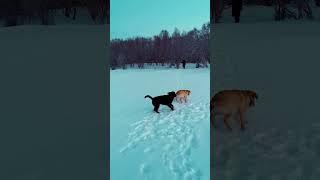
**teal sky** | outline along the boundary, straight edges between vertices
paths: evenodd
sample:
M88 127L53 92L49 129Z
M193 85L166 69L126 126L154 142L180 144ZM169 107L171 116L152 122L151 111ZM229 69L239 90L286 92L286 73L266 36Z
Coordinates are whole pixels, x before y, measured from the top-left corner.
M157 34L162 30L168 30L171 34L176 26L181 31L188 31L194 28L194 27L199 28L205 23L209 22L210 10L210 0L111 0L110 5L110 30L111 39L120 38L125 38L139 36L146 37L150 37Z

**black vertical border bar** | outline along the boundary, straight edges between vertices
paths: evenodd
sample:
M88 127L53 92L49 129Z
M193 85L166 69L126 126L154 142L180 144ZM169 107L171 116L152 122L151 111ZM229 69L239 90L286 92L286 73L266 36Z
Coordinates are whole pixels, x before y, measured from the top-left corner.
M105 140L106 138L105 144L106 142L106 150L105 152L106 160L104 161L106 169L106 180L110 180L110 51L111 53L110 48L110 0L107 0L107 25L106 23L107 33L106 43L107 47L107 57L105 67L105 71L107 79L106 92L106 124L105 129L106 127L106 134L105 132L106 137Z
M213 53L214 51L213 47L214 49L213 43L214 45L214 27L213 10L214 10L213 5L213 0L210 0L210 29L209 46L210 64L210 102L212 95L213 97L213 88L214 90L213 83L213 77L215 68L214 67L214 57ZM214 136L213 131L211 127L211 123L210 124L210 180L213 180L214 167L213 166L213 156L212 154L214 150ZM211 117L210 116L210 120L211 122Z
M213 96L213 87L214 65L214 19L213 12L214 10L213 5L213 1L215 0L210 0L210 31L209 44L210 62L210 97Z

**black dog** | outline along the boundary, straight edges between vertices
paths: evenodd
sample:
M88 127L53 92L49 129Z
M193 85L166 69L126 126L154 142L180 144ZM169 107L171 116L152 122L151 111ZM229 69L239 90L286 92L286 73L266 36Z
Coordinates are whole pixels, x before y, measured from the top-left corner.
M165 105L166 105L171 108L172 112L174 110L174 106L172 104L173 101L176 96L176 93L172 91L173 92L169 92L167 93L169 94L160 96L154 97L149 96L151 95L146 95L145 98L147 98L147 97L151 99L152 99L152 103L154 107L154 111L158 113L159 113L158 110L160 106L160 104Z

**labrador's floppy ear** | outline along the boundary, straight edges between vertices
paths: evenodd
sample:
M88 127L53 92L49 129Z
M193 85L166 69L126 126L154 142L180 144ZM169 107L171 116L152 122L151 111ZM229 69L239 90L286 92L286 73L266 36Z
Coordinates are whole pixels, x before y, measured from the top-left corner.
M254 106L255 104L255 97L253 96L249 96L249 102L250 100L249 105L250 106Z
M258 96L256 92L254 91L247 91L249 95L255 97L253 98L258 99Z
M255 102L258 98L258 96L256 92L252 91L251 92L249 96L250 100L250 101L249 105L252 106L256 105L255 104Z

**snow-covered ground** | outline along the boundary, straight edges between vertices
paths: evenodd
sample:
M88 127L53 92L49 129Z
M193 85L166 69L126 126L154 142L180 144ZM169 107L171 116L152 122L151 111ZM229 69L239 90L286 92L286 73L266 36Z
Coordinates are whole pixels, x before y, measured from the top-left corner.
M320 176L319 160L320 152L320 125L319 102L320 98L319 71L320 64L319 57L320 23L316 21L291 21L287 22L261 21L257 16L254 23L242 23L238 24L228 23L217 24L213 30L214 36L213 47L213 62L212 93L225 89L253 89L260 95L255 106L247 114L248 123L246 131L241 132L239 122L232 122L233 132L227 131L221 120L216 122L219 127L213 130L212 138L211 161L212 178L227 180L293 180L308 179L317 180ZM257 9L250 9L257 12ZM244 12L249 8L244 8ZM250 18L244 16L243 19Z
M107 166L105 160L107 156L104 144L107 140L106 133L107 103L105 99L107 88L107 79L104 67L107 57L107 49L106 44L107 38L106 25L100 26L80 26L63 25L59 26L24 26L0 28L0 103L1 161L2 165L0 179L105 179Z
M200 69L143 69L111 70L111 102L111 155L111 180L161 180L165 179L172 180L208 180L210 177L210 138L209 115L209 105L210 87L209 80L210 68L202 68ZM165 94L170 91L175 91L179 89L187 89L192 90L188 104L179 104L174 101L175 110L171 111L168 107L160 106L160 114L153 112L153 107L150 99L144 99L145 95L155 96Z

